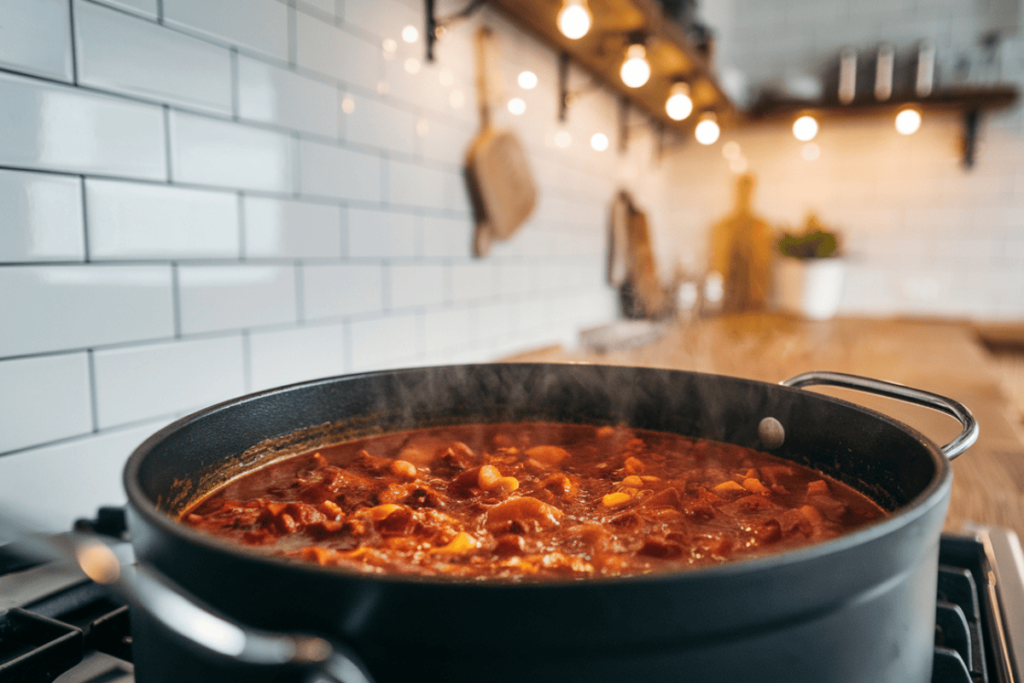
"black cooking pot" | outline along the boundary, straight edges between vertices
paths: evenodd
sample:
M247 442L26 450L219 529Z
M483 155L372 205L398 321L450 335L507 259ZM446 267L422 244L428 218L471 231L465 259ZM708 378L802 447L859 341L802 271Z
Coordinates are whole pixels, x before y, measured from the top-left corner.
M418 681L741 681L925 683L932 672L938 546L951 488L950 460L973 442L978 430L967 409L952 400L892 384L819 372L791 379L790 384L841 384L926 404L958 417L966 428L944 452L911 428L865 408L789 386L679 371L588 365L492 364L399 370L311 381L240 398L185 417L152 436L132 454L125 471L130 532L139 564L155 568L211 608L254 628L314 634L350 648L378 683ZM363 574L270 557L207 536L176 522L176 514L217 482L273 458L372 433L443 424L537 420L630 426L702 437L761 449L822 471L871 496L893 514L880 521L837 539L785 553L708 568L629 578L519 584ZM309 671L296 665L245 664L194 646L147 611L137 609L131 618L138 683L241 680L264 681L304 680ZM762 443L758 425L769 416L786 428L783 443ZM194 629L217 635L201 618Z

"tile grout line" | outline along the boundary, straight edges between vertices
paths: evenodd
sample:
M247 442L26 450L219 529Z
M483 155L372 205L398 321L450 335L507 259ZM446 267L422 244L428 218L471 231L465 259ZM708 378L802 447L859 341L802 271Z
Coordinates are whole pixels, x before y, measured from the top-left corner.
M171 124L170 121L170 106L166 105L162 105L163 113L164 135L164 143L166 183L173 183L174 179L173 173L172 158Z
M298 42L297 25L298 21L297 16L297 10L292 2L287 7L287 18L288 62L289 69L294 71L298 65L297 58Z
M229 49L230 59L230 73L231 87L232 107L232 120L236 122L240 120L240 73L239 55L237 47L233 46Z
M71 54L72 78L72 84L77 86L79 81L77 52L76 29L76 24L74 8L74 3L72 0L68 5L69 26Z
M87 358L87 370L89 379L90 395L90 404L92 433L96 433L100 431L99 421L98 398L97 376L95 365L95 353L94 349L90 348L86 350Z
M83 241L83 251L84 263L90 263L91 259L89 224L86 184L85 182L86 178L83 174L79 179L81 198Z

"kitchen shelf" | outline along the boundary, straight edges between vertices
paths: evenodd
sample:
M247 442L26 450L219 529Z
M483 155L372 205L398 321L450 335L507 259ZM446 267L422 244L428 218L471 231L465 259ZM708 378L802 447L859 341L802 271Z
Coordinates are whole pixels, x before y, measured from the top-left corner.
M758 101L745 115L746 123L755 123L772 120L790 119L803 114L810 114L819 118L885 115L891 115L903 107L912 106L923 111L947 111L960 112L963 118L961 142L962 164L966 169L973 167L982 112L1011 106L1018 100L1018 92L1015 87L1006 85L982 86L965 85L938 89L928 96L921 98L898 94L886 101L878 101L870 94L854 99L851 103L843 105L835 101L827 102L765 97Z
M820 118L889 115L911 104L923 111L959 111L963 118L963 165L969 169L973 163L982 112L1012 106L1018 99L1017 88L1005 85L967 85L942 88L923 98L897 92L888 100L879 103L869 92L844 105L834 99L809 101L771 96L763 97L747 110L738 110L720 86L708 51L697 45L678 22L665 14L658 0L587 0L594 20L590 31L579 40L569 40L558 31L556 21L563 0L473 0L472 6L487 4L561 54L563 98L571 99L575 92L566 82L566 60L573 61L600 83L619 95L623 113L630 104L667 130L687 136L691 135L703 112L713 112L723 129L749 126L808 113ZM652 76L643 87L632 89L621 82L619 71L627 48L634 36L644 36ZM679 79L688 83L695 111L683 121L675 121L666 114L665 105L672 85ZM627 139L626 115L620 115L620 145Z
M565 55L629 103L667 128L684 134L692 131L701 112L713 111L721 123L728 125L736 116L736 111L717 81L708 57L687 35L677 22L666 16L657 0L588 0L594 23L587 35L577 40L569 40L558 31L555 21L563 0L487 0L488 4L522 28ZM644 86L634 89L625 86L618 75L631 36L646 36L647 58L651 65L651 78ZM666 114L665 105L671 86L680 79L689 83L695 112L682 121L675 121Z
M923 98L895 95L887 101L879 101L870 95L863 96L846 105L835 102L764 97L752 106L744 118L749 122L785 118L811 112L822 117L843 116L864 116L878 114L888 114L908 105L919 107L923 111L931 110L962 111L998 109L1012 105L1019 95L1015 87L1009 86L960 86L940 89Z

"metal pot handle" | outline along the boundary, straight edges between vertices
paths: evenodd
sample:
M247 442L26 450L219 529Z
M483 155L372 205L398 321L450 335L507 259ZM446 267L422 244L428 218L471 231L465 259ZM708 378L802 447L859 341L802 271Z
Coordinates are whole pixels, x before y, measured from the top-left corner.
M815 371L802 374L780 382L784 386L798 388L808 386L823 385L863 391L931 408L947 414L957 419L963 428L960 434L952 441L941 448L949 460L953 460L975 443L979 434L979 426L969 409L957 401L929 392L886 381L841 373L821 371Z
M143 608L166 628L201 650L254 665L292 665L311 671L310 683L373 683L372 677L356 654L342 643L328 641L313 634L275 632L252 628L202 605L184 589L156 570L145 566L123 565L107 539L75 531L58 535L39 533L42 526L37 520L22 515L0 504L0 543L15 542L22 551L42 560L70 561L94 582L105 586L134 606Z

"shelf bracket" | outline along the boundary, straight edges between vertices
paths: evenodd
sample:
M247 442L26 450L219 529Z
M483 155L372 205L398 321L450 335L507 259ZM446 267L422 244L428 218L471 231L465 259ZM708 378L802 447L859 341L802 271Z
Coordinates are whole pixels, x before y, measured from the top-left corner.
M434 61L434 49L436 43L449 25L468 18L475 11L484 4L485 0L472 0L461 10L445 17L436 17L436 0L424 0L425 6L425 16L426 28L425 32L426 52L426 59L429 63Z
M618 150L620 154L626 154L628 150L629 140L629 118L630 104L627 98L623 97L619 99L618 120Z
M563 51L559 53L558 64L559 94L559 123L565 123L569 104L570 94L568 90L569 66L569 57L568 53Z
M977 142L980 127L981 111L977 108L970 108L964 111L962 141L962 165L966 170L970 170L973 166L975 161Z
M560 123L565 123L569 109L574 105L580 96L596 90L602 86L592 79L588 86L574 91L570 91L568 85L569 78L570 58L569 54L565 52L560 52L558 57L559 101L559 113L558 118Z

